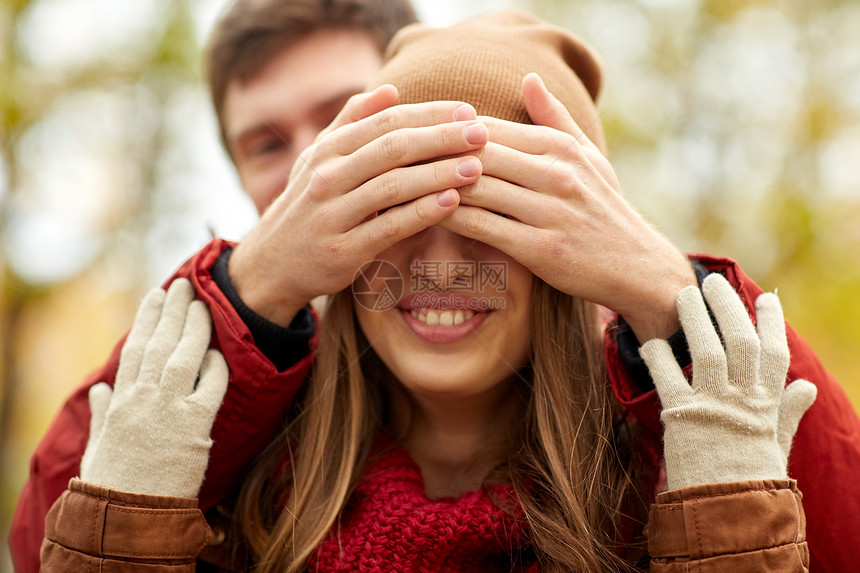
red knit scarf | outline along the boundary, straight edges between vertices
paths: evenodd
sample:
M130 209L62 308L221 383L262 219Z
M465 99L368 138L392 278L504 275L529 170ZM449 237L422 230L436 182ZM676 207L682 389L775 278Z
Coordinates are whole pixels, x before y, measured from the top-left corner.
M529 547L526 527L510 486L492 486L467 493L455 499L428 500L419 467L403 448L392 443L373 456L361 482L350 499L339 521L309 560L309 570L323 572L343 571L358 572L507 572L523 569L517 563L521 557L520 553Z

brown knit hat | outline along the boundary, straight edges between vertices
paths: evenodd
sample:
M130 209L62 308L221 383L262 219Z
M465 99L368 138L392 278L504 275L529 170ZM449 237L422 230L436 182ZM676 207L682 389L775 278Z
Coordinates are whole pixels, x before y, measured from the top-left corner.
M606 156L605 140L595 105L601 85L601 65L594 51L580 40L561 28L545 23L523 12L507 10L490 14L447 28L433 28L418 24L408 26L399 31L388 46L383 69L371 88L389 82L399 89L398 104L417 103L439 100L456 100L471 103L479 114L522 123L531 123L522 98L521 86L523 77L530 72L538 73L551 93L565 105L578 125Z

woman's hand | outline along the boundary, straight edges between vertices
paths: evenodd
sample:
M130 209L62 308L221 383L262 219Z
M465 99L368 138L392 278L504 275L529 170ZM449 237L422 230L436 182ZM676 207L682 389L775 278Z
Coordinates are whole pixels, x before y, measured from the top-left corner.
M742 302L729 283L720 274L710 274L701 288L687 287L678 294L677 306L692 358L692 386L686 379L667 342L661 339L650 340L639 350L650 371L663 406L664 448L668 485L671 490L700 484L761 479L783 479L787 477L787 463L792 440L802 416L814 401L817 393L816 386L805 380L798 380L785 387L790 358L782 310L776 294L764 293L756 301L756 328L752 323ZM716 318L725 346L711 321L702 293Z
M455 101L393 106L398 92L391 86L382 86L373 92L352 97L337 118L295 162L286 190L273 202L253 231L237 246L229 262L230 277L245 304L271 321L286 326L299 309L316 296L333 293L349 286L360 266L394 243L439 222L454 210L460 200L455 188L475 182L481 173L481 163L474 155L453 156L478 151L487 142L487 128L476 119L473 107Z
M587 136L588 126L577 126L565 107L549 93L538 76L530 73L522 82L525 105L535 125L526 125L490 118L480 118L489 127L490 141L478 155L483 165L483 176L473 185L460 189L461 205L440 226L491 245L507 253L558 290L608 307L623 315L641 341L670 335L679 328L673 293L697 282L689 261L669 240L646 221L621 196L619 182L610 164Z
M211 445L210 432L228 385L228 368L220 351L208 349L211 333L211 318L205 304L194 300L194 289L186 279L176 279L166 293L160 289L152 289L143 300L122 351L114 388L103 382L94 385L89 392L91 415L90 436L81 464L80 479L128 492L183 497L196 497L203 480Z

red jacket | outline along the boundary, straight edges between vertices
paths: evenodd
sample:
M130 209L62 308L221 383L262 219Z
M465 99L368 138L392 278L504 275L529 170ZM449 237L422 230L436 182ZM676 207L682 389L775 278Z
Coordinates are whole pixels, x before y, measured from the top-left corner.
M860 497L856 483L860 470L860 421L835 379L823 367L809 346L789 327L787 334L792 356L788 379L806 378L818 386L818 398L800 424L791 454L789 473L803 493L812 570L826 572L851 571L860 560ZM208 272L229 243L216 239L184 264L172 277L187 277L194 285L198 298L208 305L213 319L213 346L222 350L230 368L230 384L212 433L213 442L208 471L198 498L204 512L223 498L242 470L266 444L280 426L283 415L310 368L317 341L316 334L311 343L312 353L282 373L256 347L250 332ZM17 573L36 573L39 569L39 550L44 534L45 516L55 500L66 490L69 480L78 475L80 462L89 434L88 388L97 381L113 382L123 341L118 343L106 364L88 377L84 384L70 397L37 448L31 460L30 477L19 500L9 539ZM655 389L647 392L638 389L621 362L611 333L607 333L605 351L610 381L619 401L654 434L661 435L660 406ZM724 273L754 316L753 303L761 291L732 261L702 256L695 257L710 270Z

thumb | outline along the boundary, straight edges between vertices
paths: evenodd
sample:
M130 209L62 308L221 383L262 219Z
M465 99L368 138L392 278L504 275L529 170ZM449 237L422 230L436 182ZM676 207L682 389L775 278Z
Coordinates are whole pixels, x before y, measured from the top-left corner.
M210 429L221 406L229 383L229 370L223 355L217 350L211 349L206 352L201 367L197 387L188 401L201 407L205 414L202 418L208 424Z
M790 384L783 390L778 409L777 437L783 458L787 466L792 441L802 417L817 397L817 389L815 385L808 381L801 379Z
M101 431L104 425L107 410L111 401L113 390L107 383L99 382L91 387L88 394L91 416L89 437L81 462L80 476L83 480L88 478L90 462L100 440Z
M100 433L104 423L106 412L112 397L112 389L107 383L99 382L90 388L88 396L89 400L91 414L90 427L90 441L93 441L96 436Z
M549 91L543 81L537 73L529 73L524 78L522 84L522 92L526 109L530 117L535 124L554 128L574 136L579 143L584 146L589 146L597 150L596 146L585 134L583 127L587 130L588 126L581 127L574 121L566 107Z

